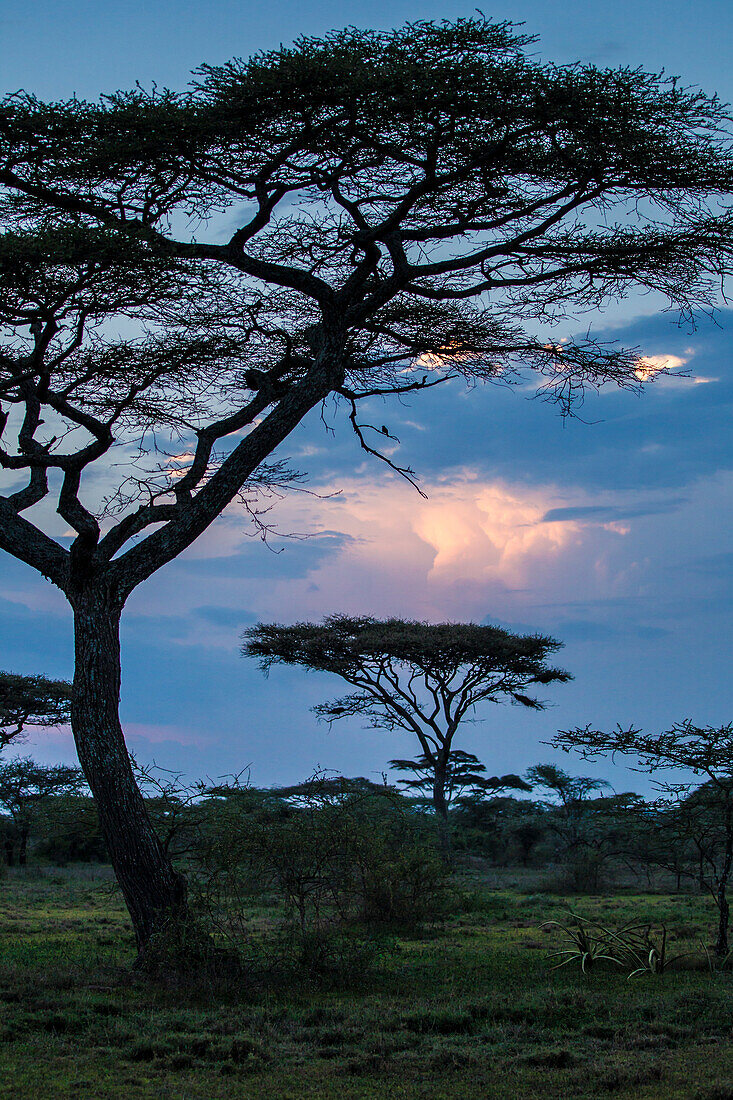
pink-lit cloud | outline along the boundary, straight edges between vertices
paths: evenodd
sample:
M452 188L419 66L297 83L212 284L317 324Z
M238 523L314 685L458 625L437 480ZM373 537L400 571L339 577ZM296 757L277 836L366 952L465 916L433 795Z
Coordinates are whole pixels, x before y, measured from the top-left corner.
M599 595L598 563L629 529L628 525L591 519L546 522L545 515L563 505L588 503L584 494L561 492L554 486L510 484L484 478L469 470L460 470L424 486L426 500L404 481L386 476L353 478L317 487L319 496L290 496L279 505L275 514L280 531L308 532L316 537L312 543L285 542L281 556L270 563L272 572L266 581L248 576L247 564L257 552L266 557L270 551L255 546L243 536L245 520L230 513L223 524L209 531L189 555L197 570L197 582L185 590L187 606L203 604L229 608L241 607L262 618L316 617L333 610L430 618L482 618L491 613L505 618L528 600L549 599L568 586L588 597ZM161 580L160 588L130 608L139 616L167 612L181 599L180 584L174 589ZM198 625L175 640L180 643L206 638L208 644L232 646L232 629ZM228 575L213 569L207 576L206 561L235 560L244 545L250 556ZM313 546L313 562L293 575L290 565L296 547L305 560ZM319 536L333 539L334 546L325 554L315 552Z

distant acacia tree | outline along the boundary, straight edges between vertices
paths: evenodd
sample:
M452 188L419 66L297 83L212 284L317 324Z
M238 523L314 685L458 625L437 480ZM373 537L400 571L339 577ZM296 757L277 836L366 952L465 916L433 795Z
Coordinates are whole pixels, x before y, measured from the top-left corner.
M448 812L451 755L456 731L480 703L510 701L539 711L545 707L542 701L524 694L528 687L571 680L570 673L547 664L547 656L561 648L562 643L540 635L516 635L497 627L472 624L432 624L407 620L331 615L321 623L258 624L244 631L243 655L258 658L265 673L276 663L300 665L309 670L335 673L354 688L352 693L313 708L320 718L329 722L351 716L365 717L373 728L407 731L417 737L430 777L432 803L439 820L444 848L448 846Z
M17 839L18 863L22 866L26 864L28 842L34 821L43 805L55 796L77 793L84 785L83 773L77 768L60 765L54 766L42 766L28 757L0 764L0 807L6 810L13 824L12 834L6 833L5 844L7 862L13 862L14 843Z
M68 722L70 717L71 686L67 681L51 680L39 675L27 676L0 671L0 751L19 738L27 725L54 726Z
M605 866L610 860L623 858L628 854L631 828L637 823L636 812L643 803L639 796L633 793L607 794L611 786L606 780L569 774L553 763L535 765L526 771L525 777L534 787L546 790L554 801L548 804L544 820L547 827L557 840L559 852L567 863L573 887L577 889L597 889Z
M259 480L281 476L267 461L307 414L331 395L344 405L361 447L374 455L384 435L360 410L371 397L418 392L454 378L512 384L528 369L566 411L588 385L640 386L636 354L586 338L564 342L541 328L644 287L687 314L714 301L721 278L731 269L731 215L727 204L733 178L725 109L716 99L639 69L544 65L533 55L532 38L480 17L410 25L385 33L350 29L199 71L188 91L120 91L93 104L75 99L48 105L21 91L0 102L0 466L9 477L0 505L0 546L57 584L73 607L76 655L72 725L80 761L96 801L109 854L132 918L142 962L152 933L172 919L186 921L186 884L157 837L131 769L119 720L121 612L134 588L189 547L241 494L249 502Z
M660 842L675 846L690 845L696 853L687 869L710 889L718 910L718 924L715 954L719 960L728 955L730 908L728 891L733 873L733 725L699 727L688 718L660 734L646 734L632 727L605 732L587 726L558 732L552 742L564 751L576 750L586 758L619 754L636 758L636 768L652 775L660 796L646 816L649 827L655 831L653 857L662 866L669 866L676 874L685 872L676 852L673 860L658 852ZM669 780L658 779L658 773L667 769L677 772L679 777ZM706 779L689 779L689 773Z
M581 841L588 812L593 809L590 804L599 792L609 788L610 784L606 780L583 776L572 776L554 764L549 763L531 766L525 774L526 780L535 788L543 789L553 796L562 811L555 826L561 835L567 849L575 849Z
M454 801L467 798L491 797L508 790L531 791L531 786L517 775L509 774L499 777L486 775L486 768L475 755L461 750L452 750L448 757L446 767L445 798L447 809ZM424 754L414 759L394 759L389 761L389 767L395 771L411 773L412 778L398 779L397 783L406 791L432 798L434 782L434 765L430 757Z

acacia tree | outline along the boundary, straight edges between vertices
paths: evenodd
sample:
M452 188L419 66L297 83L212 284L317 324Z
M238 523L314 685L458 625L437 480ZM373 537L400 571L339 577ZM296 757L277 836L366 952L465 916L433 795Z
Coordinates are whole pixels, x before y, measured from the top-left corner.
M499 777L486 775L486 768L475 755L461 750L451 750L446 761L445 794L446 811L457 800L462 801L468 798L476 799L495 796L508 790L530 791L532 786L517 775L509 774ZM434 766L430 756L422 754L415 759L391 759L388 766L395 771L411 773L412 778L398 780L398 785L407 791L430 798L433 792L434 780Z
M0 765L0 804L9 814L14 826L15 838L6 835L5 845L7 861L12 864L14 848L13 839L18 839L18 861L21 866L26 865L28 841L33 824L39 810L54 796L77 793L84 784L84 776L78 768L61 765L51 766L41 765L29 758L10 761Z
M1 467L10 474L10 490L0 500L0 547L48 577L65 593L74 611L75 668L72 722L79 758L99 808L102 829L142 950L160 923L185 914L185 887L156 838L130 767L118 714L120 686L119 620L134 589L184 550L260 475L268 458L309 412L331 394L344 403L361 447L375 453L380 437L358 410L369 397L415 392L457 377L511 383L528 369L566 409L588 384L639 385L636 355L586 339L564 342L536 331L570 311L595 308L640 286L660 293L686 314L711 301L730 264L731 216L723 201L733 176L723 108L716 99L639 70L544 65L526 52L533 39L480 17L379 33L351 29L217 67L203 66L186 92L132 90L91 102L44 103L23 92L0 103L0 324Z
M297 664L309 670L336 673L354 689L350 694L312 708L321 719L329 722L356 715L366 718L371 727L391 730L401 729L417 737L430 778L432 803L439 823L443 848L449 847L448 814L454 736L479 703L508 700L539 711L545 703L524 693L529 686L571 680L569 672L547 665L547 656L561 648L562 643L540 635L514 635L498 627L450 623L434 624L412 621L330 615L321 624L299 623L289 626L260 623L244 631L243 655L257 658L266 674L274 663Z
M636 769L655 775L661 770L670 769L684 774L675 780L653 780L661 795L645 818L656 831L656 839L677 845L688 843L696 849L697 859L692 861L691 873L709 888L718 909L718 924L715 954L719 960L727 957L730 913L728 890L733 872L733 725L699 727L688 719L659 734L646 734L632 727L606 732L595 730L589 726L558 732L552 743L565 751L576 750L585 758L619 754L636 758ZM653 858L662 865L670 866L676 873L683 873L676 859L668 861L655 851ZM689 779L689 773L706 779Z
M39 675L30 676L0 671L0 751L20 737L28 725L53 726L67 722L70 717L71 686L67 681L51 680Z
M573 776L551 763L534 765L526 771L525 777L533 786L543 789L552 796L553 801L546 804L547 812L545 819L548 828L557 837L562 855L567 860L573 887L579 889L596 889L605 863L609 860L627 855L630 824L636 824L636 815L642 800L634 793L604 794L612 786L608 781L586 776Z

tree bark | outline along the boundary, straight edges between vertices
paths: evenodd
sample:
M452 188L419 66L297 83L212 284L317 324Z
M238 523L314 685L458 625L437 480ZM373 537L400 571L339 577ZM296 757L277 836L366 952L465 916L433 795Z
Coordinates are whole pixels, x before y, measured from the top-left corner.
M120 675L119 624L123 601L97 585L74 595L75 669L71 722L80 763L96 803L101 827L111 862L130 914L141 961L153 934L172 920L183 920L186 914L186 880L173 867L154 830L134 776L119 719Z
M733 805L730 799L730 790L726 794L724 818L725 845L722 865L717 885L716 901L719 911L718 936L715 949L715 954L718 959L726 958L728 951L729 904L727 896L727 888L733 868Z
M720 884L716 898L719 911L718 934L715 950L715 954L718 959L726 958L728 951L729 904L727 898L725 884Z
M448 815L448 805L445 794L445 785L446 779L444 770L438 764L435 769L433 787L433 804L435 811L441 852L446 862L450 861L451 853L450 829Z
M19 842L18 865L24 867L27 863L27 847L30 831L30 827L27 823L23 823L20 827L19 836Z

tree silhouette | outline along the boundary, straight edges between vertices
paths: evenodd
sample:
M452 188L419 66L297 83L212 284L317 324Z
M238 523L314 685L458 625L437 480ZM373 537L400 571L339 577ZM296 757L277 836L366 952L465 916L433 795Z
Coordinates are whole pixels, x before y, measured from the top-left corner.
M507 774L503 776L487 776L485 767L476 755L460 750L452 750L448 757L446 767L445 794L446 810L453 802L467 798L476 799L493 796L508 790L530 791L532 786L515 774ZM397 783L406 791L431 799L434 782L434 769L432 759L424 753L414 759L391 759L388 766L395 771L412 773L412 778L398 779Z
M297 664L309 670L335 673L355 689L350 694L313 707L320 718L329 722L356 715L367 718L370 726L392 731L399 728L417 737L430 778L432 802L440 825L443 848L449 848L448 805L451 787L451 760L456 761L453 741L459 727L481 702L511 701L536 710L544 709L544 702L526 694L527 687L571 680L569 672L548 665L545 659L563 644L543 635L514 635L498 627L470 624L434 623L331 615L320 624L298 623L291 626L259 623L244 632L243 655L258 658L265 673L276 663Z
M638 288L654 290L687 316L712 301L730 265L732 167L723 108L716 99L640 70L544 65L527 49L534 41L511 26L479 18L409 25L387 33L349 29L220 66L203 66L186 92L133 89L90 102L43 103L23 91L0 102L0 403L0 465L10 480L0 504L0 547L45 575L65 593L74 612L75 662L72 724L80 761L100 811L100 822L142 953L156 928L186 915L186 887L156 837L130 767L118 713L120 686L119 620L132 590L192 544L238 496L252 509L258 484L289 475L271 456L308 413L332 395L344 404L361 448L374 455L386 435L359 411L370 397L418 392L455 378L510 384L527 372L567 411L588 385L639 386L646 377L634 353L587 338L564 342L538 330L573 312L593 309Z
M27 863L27 846L34 820L45 802L57 795L77 793L84 784L84 776L78 768L61 765L51 766L41 765L29 758L10 761L0 765L0 804L8 813L13 823L16 836L12 838L6 833L5 845L8 862L13 860L13 838L18 840L18 862L22 867Z
M727 957L730 913L728 890L733 872L733 724L701 727L687 719L658 734L647 734L633 727L606 732L593 729L590 725L558 732L552 743L565 751L576 750L585 758L619 754L636 758L635 769L649 773L661 796L646 814L647 822L657 835L655 839L676 845L691 843L697 851L697 877L710 889L718 910L718 924L715 954L719 961ZM667 768L679 773L674 779L658 778ZM674 860L667 863L678 873L679 864ZM690 773L705 780L690 779ZM665 866L664 858L657 857L658 862Z
M6 672L0 672L0 751L19 738L27 725L54 726L68 722L70 717L71 685L65 681L50 680L40 675L27 676Z

